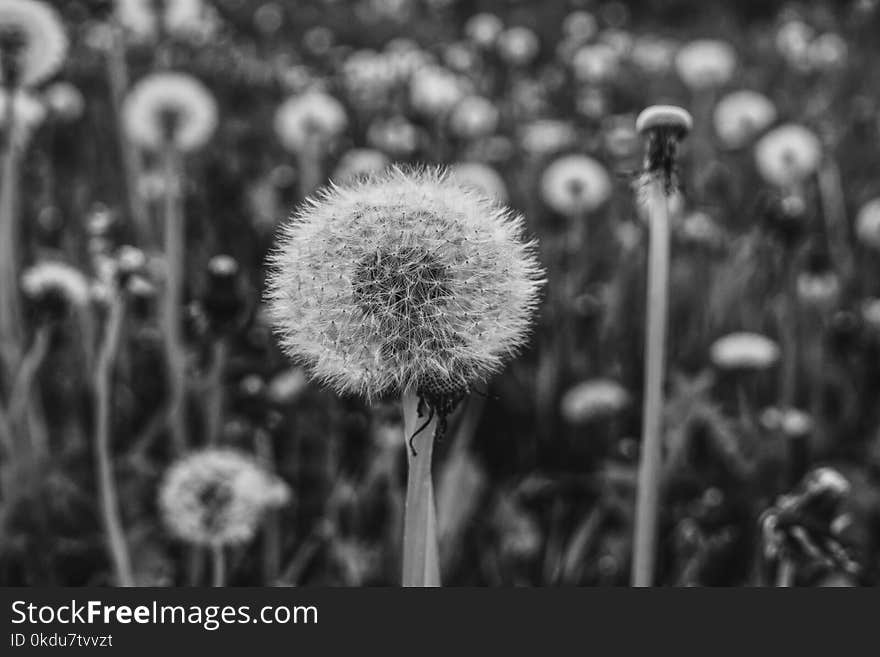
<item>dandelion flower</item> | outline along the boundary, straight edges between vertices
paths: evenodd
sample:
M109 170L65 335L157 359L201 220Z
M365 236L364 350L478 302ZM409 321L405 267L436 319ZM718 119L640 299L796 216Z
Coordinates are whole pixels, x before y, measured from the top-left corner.
M499 120L499 110L493 102L481 96L466 96L453 109L449 119L450 128L453 133L461 138L472 139L486 136L491 134L496 130Z
M160 23L163 30L176 35L209 35L215 31L217 26L217 18L212 8L202 0L168 0L160 3L155 0L116 0L114 13L119 24L141 39L154 38L159 31Z
M815 172L819 166L822 154L820 142L814 133L802 126L794 124L787 124L776 128L764 135L755 146L755 157L759 172L767 182L783 187L796 185Z
M619 67L619 57L613 48L606 44L585 45L576 51L572 59L571 65L576 78L581 81L597 83L607 80L616 73Z
M477 162L464 162L453 165L450 172L456 182L465 187L470 187L478 191L488 198L500 203L506 203L508 198L507 187L502 177L491 167L485 164Z
M411 390L439 395L464 389L499 369L506 358L524 343L538 298L541 270L533 254L533 245L521 242L522 220L472 191L453 183L448 176L436 171L405 172L395 168L378 177L348 187L331 186L305 204L281 232L279 242L269 260L268 309L283 348L315 377L343 393L359 393L371 399L384 393Z
M598 418L610 416L625 408L630 403L630 395L620 384L615 381L607 379L595 379L582 382L569 389L564 395L561 401L561 411L564 418L572 424L579 424Z
M702 39L690 42L684 45L677 54L675 60L676 69L681 79L692 89L701 89L722 86L730 80L736 67L736 54L732 47L724 41L708 39Z
M474 43L483 48L489 48L493 46L504 28L501 19L496 15L489 13L480 13L473 16L465 23L464 30L465 35Z
M255 534L262 516L268 510L282 506L290 497L290 490L279 478L264 470L246 454L232 449L212 448L192 453L172 465L166 474L160 488L158 501L164 521L171 532L177 537L192 544L213 547L247 542Z
M500 34L497 40L497 47L499 54L504 60L513 65L525 65L531 62L537 55L540 48L540 44L537 35L531 29L519 26L510 28Z
M13 131L15 140L19 143L25 143L44 120L46 115L45 106L35 97L26 91L18 90L13 92L12 110L13 114ZM6 125L8 120L7 115L10 106L8 91L0 89L0 125Z
M337 183L343 183L362 178L381 172L389 166L390 162L387 156L379 150L367 148L351 149L344 154L337 165L331 178Z
M367 140L370 145L397 157L404 157L412 154L418 146L421 138L421 134L418 128L403 116L393 116L386 119L380 119L373 122L369 127L367 133Z
M75 121L81 117L85 108L85 101L82 93L75 85L64 81L54 83L44 90L43 96L46 104L53 115L64 121Z
M196 150L205 144L212 136L217 126L217 105L210 91L197 79L185 73L164 72L151 74L138 81L125 99L122 112L126 130L132 140L143 148L157 150L170 145L183 152Z
M855 224L855 232L858 239L862 244L873 249L880 250L880 198L875 198L863 205L858 212Z
M50 320L59 320L64 318L70 310L85 307L91 298L91 288L88 280L78 269L59 261L45 261L34 265L24 271L21 277L21 287L24 295L38 314Z
M547 167L541 179L541 194L546 204L559 213L569 215L595 210L609 198L612 188L610 177L602 165L590 157L582 155L569 155L557 159Z
M447 69L440 66L432 66L421 69L417 74L413 75L410 81L410 101L414 108L428 116L436 117L444 115L451 111L462 99L468 91L468 86L465 80Z
M316 139L323 143L329 142L346 130L348 123L347 113L341 103L333 97L320 91L311 91L304 94L290 97L282 103L276 111L274 125L275 131L284 147L289 150L295 152L307 145L309 139Z
M57 72L65 59L69 44L60 18L55 9L45 3L34 0L0 0L0 75L3 86L34 86L46 80ZM5 79L6 73L12 71L15 80Z
M711 359L715 366L722 369L745 369L756 370L767 369L776 363L780 355L779 347L774 341L760 334L747 332L736 332L724 336L715 341L711 347Z
M841 68L846 64L848 49L846 41L839 35L835 33L826 33L817 37L810 43L807 55L812 66L818 70L831 71Z
M526 124L521 130L519 137L521 147L527 153L535 157L542 157L556 152L570 146L576 138L576 131L570 123L555 119L538 119Z
M720 100L715 109L714 116L714 125L717 135L728 148L737 148L742 147L776 120L777 113L774 104L765 96L757 92L749 90L741 90L729 94Z

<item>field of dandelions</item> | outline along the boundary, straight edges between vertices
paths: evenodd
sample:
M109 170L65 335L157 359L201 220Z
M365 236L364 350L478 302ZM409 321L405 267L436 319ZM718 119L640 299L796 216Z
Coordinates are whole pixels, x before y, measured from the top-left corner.
M642 583L677 586L871 586L880 582L880 247L880 6L873 0L811 2L348 0L0 0L0 585L400 585L450 585L628 585L634 566L638 487L649 481L656 504ZM690 128L663 172L671 238L667 283L649 264L648 134L639 134L635 118L651 105L679 105ZM654 413L659 433L655 476L638 475L645 413ZM648 285L669 295L665 342L648 324ZM647 359L661 393L643 406ZM646 357L646 334L660 337L660 356ZM681 111L660 108L660 118L685 122Z

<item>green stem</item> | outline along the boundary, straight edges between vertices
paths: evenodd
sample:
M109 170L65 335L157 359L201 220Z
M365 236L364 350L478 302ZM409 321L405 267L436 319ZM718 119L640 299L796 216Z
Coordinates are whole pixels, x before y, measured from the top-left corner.
M105 333L99 352L95 377L96 399L96 424L95 453L102 520L113 565L116 581L119 586L129 587L135 584L129 553L119 509L119 501L113 469L111 446L111 427L112 377L124 325L125 308L124 301L117 292L111 302Z
M651 182L649 206L650 218L650 243L647 302L646 367L643 412L643 431L641 457L638 479L632 584L639 587L652 586L654 577L662 447L663 386L666 343L669 263L669 229L668 208L663 181L659 178Z
M415 453L407 447L409 465L404 516L403 565L402 583L404 587L423 587L440 586L440 581L436 526L436 515L431 468L432 453L437 421L435 417L415 438L413 442ZM407 443L424 422L424 418L418 418L418 398L414 392L408 390L401 399L404 419L404 436Z
M178 156L173 147L169 146L162 154L165 188L164 211L164 246L166 265L166 274L163 315L163 332L167 374L168 398L167 418L174 445L179 454L184 452L187 444L186 427L186 356L181 333L181 308L183 300L183 280L185 225L177 190L180 186L180 168Z

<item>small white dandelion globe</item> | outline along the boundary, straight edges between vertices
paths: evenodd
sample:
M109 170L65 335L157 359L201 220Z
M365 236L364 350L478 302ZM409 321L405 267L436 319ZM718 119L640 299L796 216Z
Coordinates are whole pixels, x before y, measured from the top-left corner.
M368 148L358 148L347 151L340 159L330 179L337 183L343 183L366 177L381 172L391 164L389 158L379 150Z
M700 39L688 43L681 47L675 58L675 64L678 75L687 86L693 89L702 89L721 86L727 83L733 75L737 62L736 54L732 46L724 41L709 39Z
M777 111L772 101L762 94L749 90L742 90L728 94L720 100L715 109L713 119L716 133L721 141L729 148L739 148L745 145L774 122L777 116Z
M501 58L513 65L525 65L534 60L540 50L540 42L535 32L526 27L518 26L507 29L499 35L496 45Z
M504 28L503 23L497 15L489 13L480 13L473 16L465 22L464 31L465 35L474 43L483 48L489 48L493 46Z
M780 351L776 342L761 334L749 332L736 332L724 336L715 341L710 348L711 359L714 365L721 369L738 369L761 370L773 366L779 359Z
M348 125L347 114L342 104L334 97L320 91L309 91L303 94L289 97L277 109L274 122L274 129L282 145L289 151L296 152L307 146L312 138L322 144L328 143L344 132Z
M199 546L220 546L247 542L253 537L265 512L284 505L290 497L289 488L281 479L265 470L244 452L227 448L207 448L188 455L173 464L166 473L161 484L158 497L159 507L166 526L177 538Z
M765 134L755 145L755 159L760 174L769 183L783 187L787 187L799 184L818 169L822 155L821 145L816 135L805 127L795 124L787 124L776 128Z
M608 379L593 379L576 384L565 393L561 401L561 411L563 416L569 423L579 424L596 419L610 416L624 409L630 403L630 395L618 382Z
M410 102L415 109L428 116L435 117L446 115L462 100L469 90L469 86L466 80L445 68L438 66L429 66L421 69L414 73L410 79Z
M575 77L579 80L586 82L598 83L609 79L616 74L619 68L619 57L617 53L610 45L600 43L598 44L586 45L580 48L574 53L571 64Z
M544 202L552 209L562 214L571 215L594 210L604 204L610 196L612 189L611 180L604 166L592 158L584 155L567 155L557 159L546 168L541 179L541 192Z
M478 191L488 198L492 199L502 204L507 202L508 198L507 186L499 173L488 165L478 162L464 162L453 165L450 169L450 173L453 179L462 186L472 188Z
M3 44L0 48L0 57L14 57L11 67L6 61L0 67L0 77L4 76L6 71L15 71L16 80L2 80L2 85L33 86L44 81L56 73L62 65L70 45L61 20L55 9L46 3L35 0L0 0L0 33Z
M863 245L876 250L880 250L880 198L875 198L864 204L859 210L856 218L855 227L855 234L858 239Z
M126 132L135 143L148 150L157 150L171 146L182 152L189 152L204 146L214 133L217 126L217 104L211 92L197 79L185 73L162 72L151 74L139 80L125 98L122 111Z
M304 204L283 228L268 262L267 298L269 314L284 351L307 367L313 377L343 393L356 393L368 398L407 390L439 394L465 389L496 371L526 340L538 298L542 272L534 256L534 244L521 242L522 219L483 196L454 183L447 174L434 170L406 171L394 167L378 177L349 186L330 186Z
M11 105L13 114L13 129L15 141L20 144L26 143L35 130L41 125L46 116L45 105L30 93L22 90L14 91ZM8 91L0 89L0 125L5 125L10 107Z
M53 115L64 121L75 121L81 117L85 108L85 100L81 91L74 84L64 81L51 84L43 93L44 101Z
M154 0L115 0L114 14L118 23L139 39L153 38L158 34L161 19L162 28L169 33L177 35L209 34L216 29L217 23L213 9L203 0L167 0L161 3Z
M556 119L538 119L525 124L520 130L519 139L522 149L528 154L535 157L543 157L559 151L570 146L576 138L576 132L573 126L568 122Z
M449 127L453 134L464 139L473 139L490 135L496 130L499 120L499 111L496 105L490 100L481 96L465 96L453 109L449 119Z
M61 261L42 261L29 267L21 274L21 286L23 294L30 299L37 301L53 298L59 300L72 307L84 307L90 300L90 284L84 274L79 270Z

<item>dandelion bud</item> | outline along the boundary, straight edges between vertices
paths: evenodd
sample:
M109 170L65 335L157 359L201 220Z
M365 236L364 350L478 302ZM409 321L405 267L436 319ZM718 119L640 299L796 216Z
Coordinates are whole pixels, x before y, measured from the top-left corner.
M195 545L212 547L245 543L253 537L265 512L286 504L291 495L289 488L282 480L261 468L246 454L237 450L213 448L195 452L173 464L165 475L160 488L158 502L166 526L178 538Z
M208 329L214 336L225 336L235 331L244 323L245 299L241 287L238 262L228 255L217 255L208 262L206 288L200 300L201 310L204 314Z
M305 204L285 227L269 261L268 298L269 312L284 350L307 366L313 376L339 390L374 398L386 392L422 389L444 392L468 387L500 368L506 357L523 344L537 300L541 271L532 253L533 245L520 242L522 220L480 195L454 184L448 176L434 171L410 172L392 169L380 176L348 187L331 186Z

